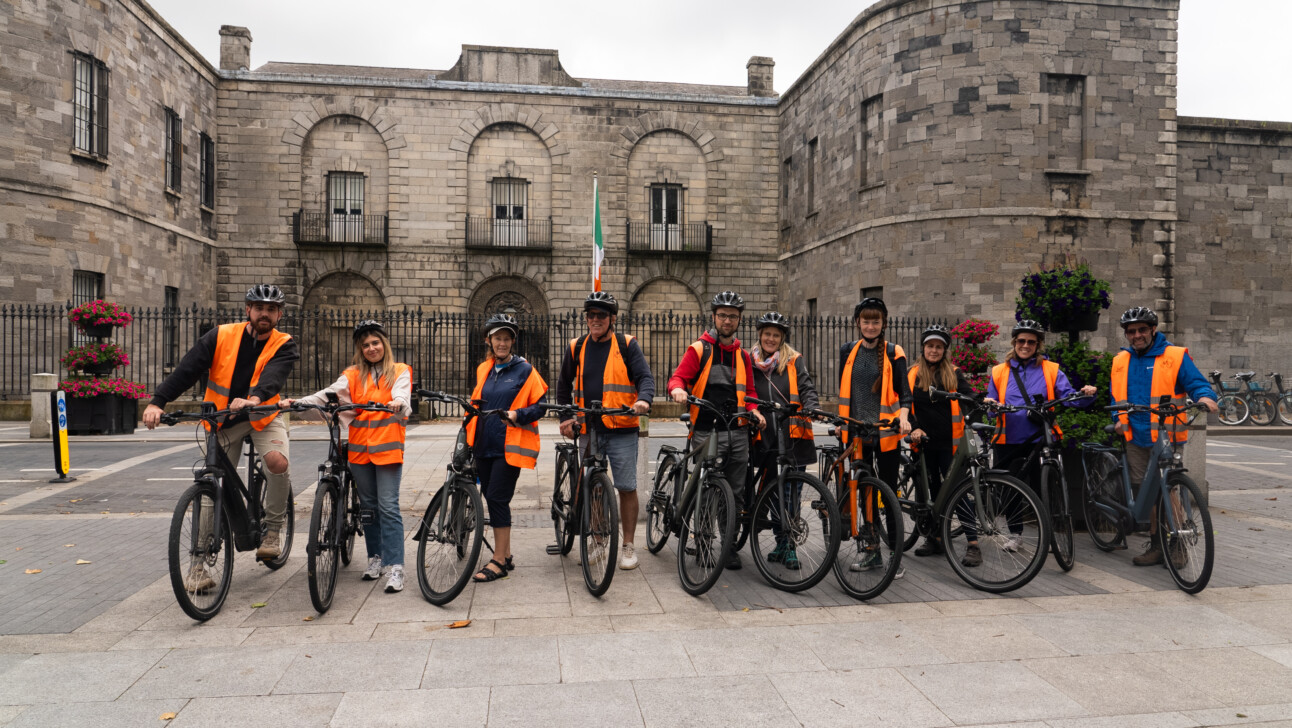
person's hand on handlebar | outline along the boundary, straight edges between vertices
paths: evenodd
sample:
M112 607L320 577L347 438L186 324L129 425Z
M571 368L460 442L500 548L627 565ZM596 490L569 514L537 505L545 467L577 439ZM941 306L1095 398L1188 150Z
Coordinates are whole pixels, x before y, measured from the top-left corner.
M245 408L258 406L262 403L258 397L252 396L248 398L235 398L229 403L228 408L231 412L237 412Z
M750 411L757 424L758 429L761 430L766 428L766 420L762 414L758 409Z
M562 421L559 426L561 435L569 439L573 439L575 436L575 419L572 418L567 420Z
M915 428L909 433L909 437L912 442L918 442L922 440L926 437L926 433L920 428Z
M645 415L650 412L651 404L643 400L637 400L632 406L633 412L638 415Z
M1086 385L1080 389L1080 393L1085 397L1091 397L1095 395L1098 391L1096 387L1092 385Z
M150 430L155 429L159 423L164 412L162 408L154 404L149 404L146 408L143 414L143 422L146 428Z
M286 399L281 399L278 404L278 406L281 410L285 410L289 408L294 404L295 400L288 398Z
M1198 400L1196 404L1204 405L1210 413L1214 413L1218 412L1218 404L1214 399L1207 397L1203 397Z
M670 397L675 403L682 404L686 404L688 395L685 389L680 387L673 389L670 393Z
M518 425L517 418L517 412L513 410L509 410L505 412L500 414L500 416L513 426Z
M907 414L904 411L899 413L899 433L902 435L909 435L912 430Z

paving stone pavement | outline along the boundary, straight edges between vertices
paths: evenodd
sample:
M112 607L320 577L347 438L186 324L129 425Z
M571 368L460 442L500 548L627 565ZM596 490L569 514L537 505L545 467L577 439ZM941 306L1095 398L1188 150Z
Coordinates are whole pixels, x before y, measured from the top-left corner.
M170 513L38 513L0 511L0 649L0 726L129 725L450 725L726 725L1033 726L1077 728L1112 726L1292 725L1292 520L1275 476L1220 467L1210 473L1218 543L1216 571L1210 587L1194 597L1174 589L1165 570L1130 566L1131 550L1104 554L1078 535L1078 567L1066 575L1050 563L1031 585L1005 596L975 592L956 579L943 559L907 558L905 576L872 604L848 600L830 579L801 595L767 589L752 566L725 575L706 597L691 598L678 587L674 554L641 555L640 569L619 572L603 599L588 596L575 558L547 556L552 530L543 510L552 464L522 476L513 546L518 568L508 580L472 586L446 608L423 602L414 578L399 595L359 579L361 559L342 571L333 608L319 616L308 602L303 536L298 538L287 566L274 573L239 554L230 598L219 615L201 625L177 607L166 576L164 541ZM411 430L402 501L409 530L441 480L454 427L425 424ZM1282 462L1279 442L1215 457L1217 462ZM122 459L176 444L140 435L116 454ZM297 528L308 516L311 482L297 478ZM161 467L145 463L112 476L126 488L134 472ZM15 495L46 485L31 478ZM471 626L449 630L448 623L464 618ZM1251 465L1259 471L1281 474L1277 466Z

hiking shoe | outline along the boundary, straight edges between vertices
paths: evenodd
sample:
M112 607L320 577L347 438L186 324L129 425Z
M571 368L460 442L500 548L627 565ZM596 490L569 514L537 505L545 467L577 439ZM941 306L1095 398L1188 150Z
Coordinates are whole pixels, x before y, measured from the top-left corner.
M945 552L939 539L932 538L925 538L921 545L914 550L914 555L921 557L941 554Z
M786 569L793 571L800 570L801 565L794 546L788 544L784 546L783 557L783 562Z
M773 551L767 555L766 560L770 563L778 563L783 562L786 548L786 544L782 543L778 543Z
M742 569L742 563L739 553L733 550L726 562L725 567L723 568L730 570L738 570Z
M1004 551L1013 553L1018 551L1022 544L1022 538L1017 535L1012 535L1005 539L1002 545Z
M976 567L982 564L982 556L980 548L977 544L970 544L967 548L964 555L961 560L962 565L968 567Z
M362 580L369 581L378 579L383 575L382 560L380 556L374 556L369 558L367 567L362 576Z
M1146 566L1164 564L1163 553L1155 538L1151 538L1143 553L1133 558L1132 563L1137 566Z
M185 589L190 593L195 593L207 591L216 587L216 582L209 574L202 563L198 563L193 565L189 574L184 581Z
M1177 570L1182 569L1187 565L1189 560L1187 552L1184 547L1183 543L1177 540L1170 545L1169 549L1172 566Z
M273 560L278 558L281 554L281 547L280 530L271 528L267 532L263 540L256 553L257 559L264 560Z
M632 542L627 542L622 545L619 566L620 570L631 570L637 568L639 563L638 559L635 554L635 546Z
M402 591L403 587L403 565L392 565L390 569L384 589L386 593L393 593Z
M882 557L878 551L868 551L859 561L849 565L849 570L853 572L861 572L881 568L884 566Z

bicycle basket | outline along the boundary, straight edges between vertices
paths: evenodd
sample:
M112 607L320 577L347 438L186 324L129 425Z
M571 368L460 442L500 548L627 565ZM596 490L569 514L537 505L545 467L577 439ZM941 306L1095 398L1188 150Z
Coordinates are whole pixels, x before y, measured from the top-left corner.
M1221 381L1220 384L1221 390L1225 392L1237 392L1241 390L1241 384L1237 382L1225 381Z
M1253 380L1249 382L1249 386L1252 391L1262 392L1267 390L1267 386L1265 382Z

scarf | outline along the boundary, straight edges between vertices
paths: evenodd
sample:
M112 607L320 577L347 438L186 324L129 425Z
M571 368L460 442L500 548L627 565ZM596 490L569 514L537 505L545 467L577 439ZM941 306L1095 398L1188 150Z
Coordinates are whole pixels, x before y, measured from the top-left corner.
M766 375L768 375L779 365L779 351L773 354L764 360L759 358L762 353L761 346L756 346L751 348L751 357L756 367Z

